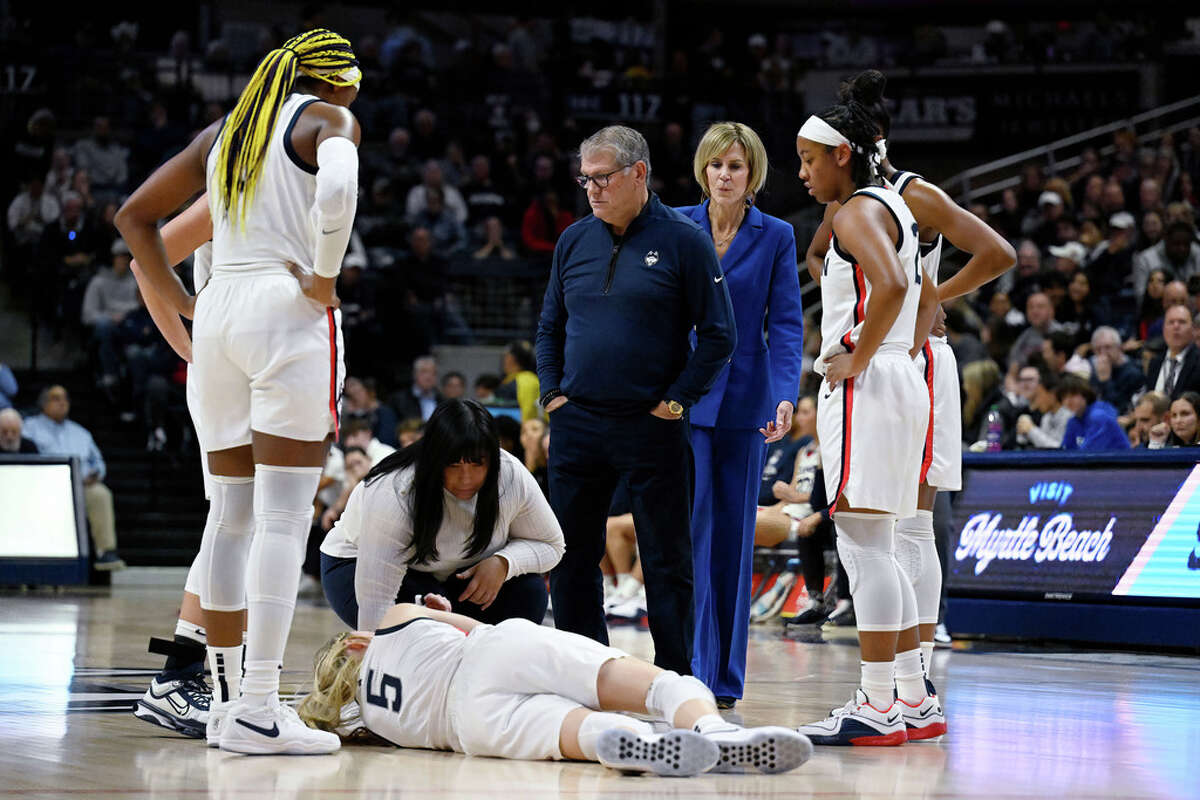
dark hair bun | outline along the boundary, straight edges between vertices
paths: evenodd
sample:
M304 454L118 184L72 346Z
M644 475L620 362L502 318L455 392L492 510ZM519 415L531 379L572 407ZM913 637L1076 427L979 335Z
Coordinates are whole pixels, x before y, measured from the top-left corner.
M843 103L856 102L863 105L872 105L878 103L882 100L886 84L886 78L879 70L869 69L858 74L841 84L839 92L840 99Z

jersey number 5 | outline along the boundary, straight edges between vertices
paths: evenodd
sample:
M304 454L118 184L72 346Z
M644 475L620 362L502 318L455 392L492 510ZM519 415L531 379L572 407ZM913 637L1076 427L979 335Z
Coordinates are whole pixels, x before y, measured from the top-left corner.
M390 708L393 712L397 712L401 709L402 697L402 686L399 678L390 674L380 673L380 680L378 686L379 690L377 694L373 688L376 684L375 671L369 669L367 673L367 693L366 698L368 703L385 709L389 708L387 691L390 687L393 691L393 697L390 704Z

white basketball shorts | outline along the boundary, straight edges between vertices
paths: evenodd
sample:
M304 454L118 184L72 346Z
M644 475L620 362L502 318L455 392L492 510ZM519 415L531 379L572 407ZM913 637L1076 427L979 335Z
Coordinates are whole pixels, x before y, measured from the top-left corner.
M320 307L303 295L295 278L285 271L264 271L251 274L215 273L197 299L193 332L193 350L199 412L210 452L251 444L251 430L298 441L319 442L336 429L338 408L345 372L339 311Z
M956 359L950 345L941 339L930 338L915 360L926 383L931 402L931 414L923 448L921 480L938 489L948 491L960 491L962 484L962 432L960 387Z
M466 754L530 760L562 759L559 742L562 723L571 711L582 706L598 709L597 680L601 666L609 660L628 656L623 651L600 644L583 636L537 625L525 619L508 619L494 626L479 626L470 633L464 647L461 662L448 690L448 712L454 731Z
M818 402L817 426L827 494L832 506L843 495L851 508L885 512L903 518L916 515L918 477L930 409L928 389L907 350L880 347L860 375L842 382L831 390L822 382Z

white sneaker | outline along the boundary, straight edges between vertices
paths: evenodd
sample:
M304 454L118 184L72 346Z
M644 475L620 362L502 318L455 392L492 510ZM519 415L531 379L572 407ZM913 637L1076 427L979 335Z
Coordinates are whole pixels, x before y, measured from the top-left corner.
M341 741L336 734L310 728L301 721L295 710L274 699L264 706L250 705L242 698L230 708L220 726L220 750L251 754L291 754L304 755L333 753L339 749Z
M946 627L943 623L938 623L935 629L934 640L935 644L945 646L952 644L952 639Z
M140 719L178 732L193 738L204 738L209 716L211 691L205 683L201 671L189 677L161 682L155 677L144 695L133 705L133 714Z
M805 736L792 729L775 726L744 728L730 725L728 729L707 732L705 736L716 743L720 749L720 757L712 772L740 772L754 770L769 774L786 772L801 766L811 757L813 750L812 742Z
M894 708L898 708L906 725L907 736L909 741L930 740L946 734L947 730L946 719L939 700L936 695L927 695L919 704L911 705L904 701L898 699Z
M900 709L895 702L886 709L882 711L869 704L865 693L860 689L856 689L854 698L841 708L834 709L826 719L799 727L798 732L806 736L816 745L894 746L904 744L908 739L905 722Z
M229 701L224 703L216 702L211 702L205 737L209 748L218 748L220 743L221 728L224 722L229 709L233 706L236 701Z
M626 728L613 728L603 732L597 743L597 759L605 766L624 771L651 772L661 776L692 776L708 771L718 762L720 751L716 742L693 731L676 729L663 734L640 735Z
M641 586L632 596L622 602L607 609L607 615L616 619L635 620L647 614L647 605L644 585Z

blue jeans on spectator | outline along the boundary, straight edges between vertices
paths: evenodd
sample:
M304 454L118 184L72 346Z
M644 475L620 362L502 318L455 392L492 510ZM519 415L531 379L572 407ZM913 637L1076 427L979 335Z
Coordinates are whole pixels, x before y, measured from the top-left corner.
M492 604L485 610L476 604L458 599L470 581L451 576L440 582L433 574L408 568L394 602L413 602L417 595L438 594L447 598L452 604L452 611L488 624L496 624L509 618L524 618L541 625L546 615L548 600L545 579L539 574L531 573L514 577L504 583ZM322 586L330 606L342 621L352 629L358 628L358 606L354 588L356 559L337 558L322 552L320 556Z
M101 373L103 377L111 376L115 379L120 373L120 361L116 346L116 335L119 325L108 318L104 318L97 321L93 328L92 334L93 340L96 344Z

